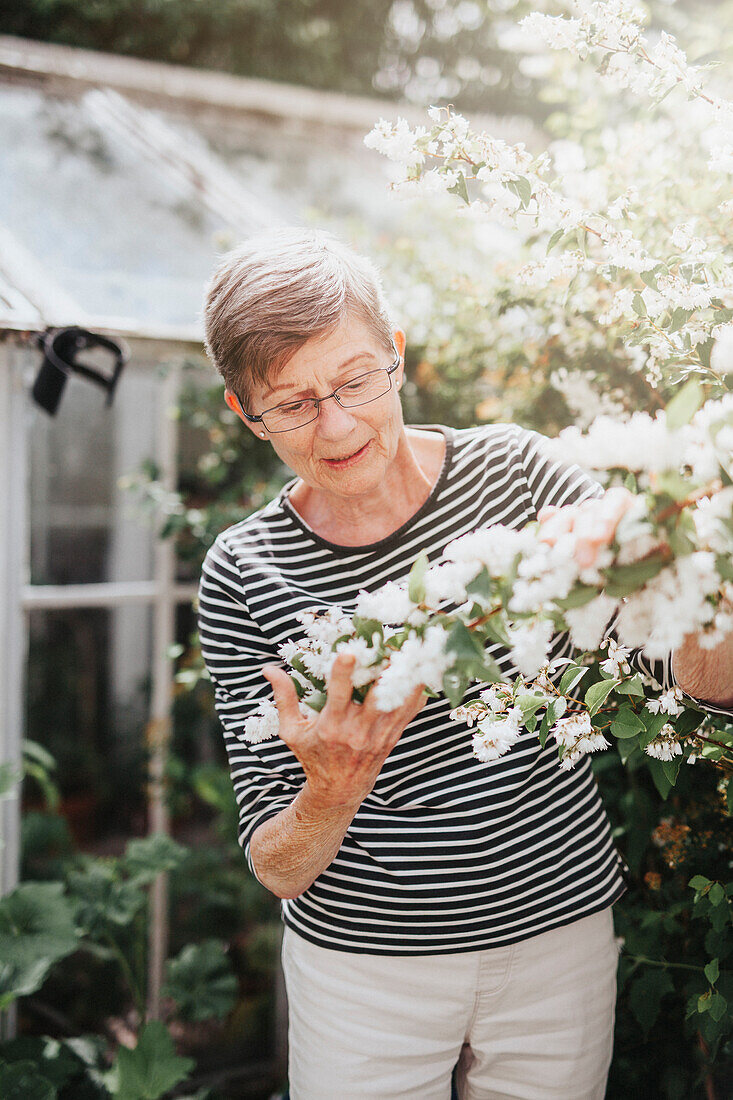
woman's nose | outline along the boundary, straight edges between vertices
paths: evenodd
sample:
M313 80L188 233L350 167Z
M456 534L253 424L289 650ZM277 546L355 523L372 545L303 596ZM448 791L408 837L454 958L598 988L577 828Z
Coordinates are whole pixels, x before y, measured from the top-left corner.
M319 414L317 420L317 429L321 435L331 438L344 438L354 430L357 420L350 409L343 408L333 396L321 403L319 407Z

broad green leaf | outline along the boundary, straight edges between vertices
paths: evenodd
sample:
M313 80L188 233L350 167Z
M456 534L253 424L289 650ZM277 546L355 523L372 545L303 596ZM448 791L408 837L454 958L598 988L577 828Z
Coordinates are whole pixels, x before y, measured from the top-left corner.
M131 1050L120 1046L113 1067L105 1077L105 1081L116 1100L157 1100L187 1076L195 1065L194 1059L180 1057L176 1054L171 1036L162 1021L153 1020L144 1025L140 1032L136 1047Z
M607 571L608 582L605 587L606 594L614 598L622 598L633 593L649 580L656 576L667 565L667 559L661 555L651 556L643 561L624 565L617 565Z
M466 204L470 203L465 177L463 173L459 171L456 183L447 189L448 192L459 196Z
M649 1033L659 1015L661 1001L664 996L674 991L674 986L667 970L661 967L648 967L632 983L629 994L629 1003L633 1014L639 1023L645 1035Z
M711 887L709 892L708 897L713 906L717 906L726 900L726 895L723 887L719 882L715 882Z
M474 579L469 582L466 586L467 595L479 597L483 601L488 602L491 598L491 581L489 573L485 565Z
M21 1062L30 1062L34 1064L38 1072L57 1089L65 1085L68 1081L85 1073L87 1067L77 1054L66 1042L47 1036L22 1036L12 1040L4 1042L0 1048L4 1062L10 1064ZM5 1096L1 1088L0 1096Z
M410 570L408 581L408 594L413 603L418 604L422 603L425 597L425 587L424 580L429 564L429 560L425 551L421 551Z
M710 1000L709 1009L710 1016L717 1022L722 1019L727 1009L727 999L719 992L714 992Z
M146 837L129 841L124 855L120 861L120 866L126 870L135 884L143 885L153 881L162 872L172 870L179 867L188 855L187 849L168 836L162 833L156 833Z
M590 686L587 690L584 697L584 701L589 711L591 717L596 714L619 681L614 679L610 680L603 680Z
M63 894L63 883L29 883L21 883L12 893L0 900L0 1008L6 1007L17 997L35 992L41 986L54 963L78 949L80 937L75 925L75 907Z
M90 859L81 868L68 873L69 888L78 903L78 920L83 929L89 934L95 935L110 924L116 927L128 926L135 916L145 905L146 895L141 886L134 882L121 881L114 860Z
M589 585L577 585L570 593L567 597L555 600L554 603L560 610L566 610L573 609L584 606L597 596L599 591L597 587Z
M619 683L616 688L616 693L621 695L638 696L644 696L645 692L640 673L635 675Z
M618 713L611 723L610 729L612 734L618 738L629 738L634 736L646 728L641 720L627 705L620 709Z
M655 785L662 799L666 800L672 787L672 785L662 767L662 762L654 758L650 758L645 754L646 763Z
M648 316L645 303L641 294L637 292L634 295L632 301L632 307L637 315L643 318Z
M547 699L543 696L536 695L532 693L528 693L523 695L517 695L515 698L516 705L521 709L523 718L525 721L542 707L546 705Z
M559 694L565 696L570 694L589 670L590 666L569 665L561 679L559 686Z
M446 648L448 652L454 654L458 661L473 660L477 659L481 661L484 656L484 649L476 636L462 621L458 620L453 625L448 633Z
M710 984L713 985L717 982L720 972L718 959L714 958L705 966L704 971L706 977Z
M702 891L702 890L711 886L711 880L701 875L696 875L689 881L688 886L698 892Z
M672 787L676 784L681 765L684 759L684 755L679 755L668 761L662 761L662 768Z
M703 402L704 398L704 389L698 380L693 378L686 382L682 388L672 399L668 404L665 411L667 425L670 430L676 429L688 424Z
M57 1090L51 1081L42 1074L32 1061L21 1061L8 1064L0 1061L0 1097L4 1100L55 1100L58 1094Z
M550 237L547 245L546 254L548 255L563 236L564 230L561 228L554 231Z
M200 943L186 945L176 958L167 962L167 979L163 992L177 1002L178 1014L182 1019L197 1021L213 1018L222 1018L230 1012L236 1002L238 983L223 945L219 940L209 939Z

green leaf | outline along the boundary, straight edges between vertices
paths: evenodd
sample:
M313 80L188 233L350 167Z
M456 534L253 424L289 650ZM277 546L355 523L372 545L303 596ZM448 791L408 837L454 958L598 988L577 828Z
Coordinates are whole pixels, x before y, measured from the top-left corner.
M528 693L523 695L517 695L515 698L516 705L521 709L524 722L541 708L546 705L547 701L545 697L536 695L532 693Z
M424 580L429 564L429 560L425 551L422 551L415 561L410 571L408 581L408 594L413 603L418 604L422 603L425 597L425 587Z
M678 777L681 765L684 759L684 755L679 755L668 761L662 761L662 768L666 777L669 781L671 786L675 785Z
M714 992L710 1000L709 1009L710 1016L717 1022L722 1019L727 1009L727 999L719 992Z
M449 671L444 674L442 681L443 692L453 708L459 706L463 699L470 679L465 674Z
M585 693L584 701L589 711L591 717L598 711L619 681L612 679L610 680L603 680L590 686Z
M667 970L661 967L654 967L647 969L634 980L629 993L629 1002L631 1010L641 1027L645 1035L649 1033L659 1015L661 1001L664 996L674 991L674 986Z
M717 906L727 899L723 886L719 882L715 882L711 887L708 896L709 900L713 906Z
M693 378L689 380L668 404L665 411L667 426L671 431L689 423L695 413L703 403L704 397L704 389L698 380Z
M650 758L645 754L646 763L655 785L662 799L666 800L672 787L672 785L662 767L662 762L654 758Z
M705 966L704 971L706 977L710 984L713 985L717 982L719 975L719 960L716 957Z
M450 193L455 194L461 198L466 204L470 203L465 177L463 173L459 171L456 183L446 190Z
M590 666L569 665L562 677L559 686L559 691L560 695L565 696L571 693L586 673L590 670Z
M474 579L469 582L466 586L467 595L479 597L479 600L488 603L491 599L491 581L488 569L484 566Z
M178 868L188 855L188 850L163 833L156 833L143 838L134 839L128 842L125 854L120 861L120 866L128 872L132 881L137 885L143 885L152 882L160 873Z
M632 737L645 729L644 724L635 712L628 706L623 706L611 723L610 730L615 737L622 739Z
M561 239L565 231L561 228L553 232L548 241L546 253L548 255Z
M484 657L484 651L480 642L473 632L469 630L463 622L458 619L449 630L446 646L448 652L454 654L457 661L472 661L476 659L482 661Z
M659 573L667 563L666 557L653 555L643 561L615 566L607 572L608 581L605 587L606 594L614 598L622 598L631 594Z
M21 883L15 890L0 901L0 1009L8 1006L16 997L34 992L41 986L54 963L78 949L80 937L75 925L75 907L63 894L63 883L29 883Z
M620 695L637 696L645 696L645 692L641 676L642 675L637 673L632 677L623 681L616 686L616 693Z
M0 1097L4 1100L54 1100L58 1095L57 1089L52 1082L42 1075L32 1061L20 1061L10 1064L0 1062Z
M179 1057L175 1052L172 1038L162 1021L153 1020L144 1025L140 1032L136 1047L132 1050L120 1046L114 1066L105 1077L105 1082L116 1100L157 1100L187 1076L195 1064L193 1059Z
M184 1020L199 1021L211 1018L223 1018L231 1011L237 1000L238 983L222 941L209 939L200 943L186 945L175 959L168 960L166 967L167 980L163 991L164 995L171 996L177 1003L179 1016Z
M544 748L551 728L554 724L556 720L564 714L566 707L565 699L561 697L550 702L543 718L538 732L538 736L541 747Z
M701 875L696 875L688 882L688 887L693 889L697 892L699 892L711 885L711 880Z
M637 315L643 318L648 317L646 306L641 294L637 292L634 295L632 301L632 307Z
M597 596L599 591L597 587L589 585L577 585L569 594L567 597L560 599L554 601L555 606L561 610L568 610L584 606Z
M95 935L112 925L117 928L128 926L145 904L146 895L137 883L120 881L114 862L100 859L90 859L78 869L68 873L69 888L78 903L77 920L87 934Z
M669 333L673 333L679 330L696 311L693 309L687 309L683 307L677 307L672 312L669 324L666 328Z

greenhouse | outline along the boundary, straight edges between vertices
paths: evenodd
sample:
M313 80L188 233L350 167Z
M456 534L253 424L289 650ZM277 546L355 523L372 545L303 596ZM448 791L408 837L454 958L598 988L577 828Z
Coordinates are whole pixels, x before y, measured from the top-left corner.
M707 66L717 44L684 3L650 4L647 16L610 0L561 11L435 1L390 5L371 97L353 80L331 80L333 12L298 25L287 38L325 67L309 87L203 67L216 50L179 64L91 48L0 34L0 1029L0 1099L333 1100L342 1095L434 1097L566 1095L568 1100L622 1100L636 1089L661 1100L724 1100L733 1084L733 278L730 245L733 108L728 67ZM293 253L240 253L203 297L216 264L249 239L285 241ZM349 307L334 313L321 248L338 267ZM245 300L272 344L240 326ZM733 43L728 5L720 5L718 36ZM382 732L377 767L359 738ZM205 34L186 5L181 34ZM266 293L244 292L261 271Z

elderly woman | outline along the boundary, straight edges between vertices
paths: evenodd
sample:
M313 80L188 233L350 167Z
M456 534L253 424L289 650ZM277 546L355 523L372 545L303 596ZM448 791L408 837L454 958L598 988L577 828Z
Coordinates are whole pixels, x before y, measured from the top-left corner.
M470 738L451 720L445 696L429 700L419 688L392 714L352 701L351 658L339 656L332 667L325 709L305 717L280 659L280 647L303 636L302 611L336 605L352 613L358 592L403 579L421 549L434 561L451 539L498 521L520 528L543 508L603 494L581 470L546 458L541 434L507 423L456 430L443 425L405 426L399 396L404 377L405 334L389 319L376 270L329 234L296 229L262 234L223 258L209 286L205 307L207 350L225 380L225 402L296 474L270 503L220 534L205 556L199 594L199 635L224 732L240 814L239 840L253 874L282 900L284 969L289 1005L290 1088L293 1100L448 1100L453 1067L462 1097L602 1100L611 1057L618 957L611 906L625 892L624 865L614 845L587 756L572 770L559 770L555 751L526 730L511 752L487 765L472 756ZM271 690L280 716L280 738L252 745L241 737L243 723ZM634 661L668 687L673 683L670 661L644 664L637 653ZM499 645L490 650L507 677L517 672ZM571 652L568 635L556 636L552 656Z

